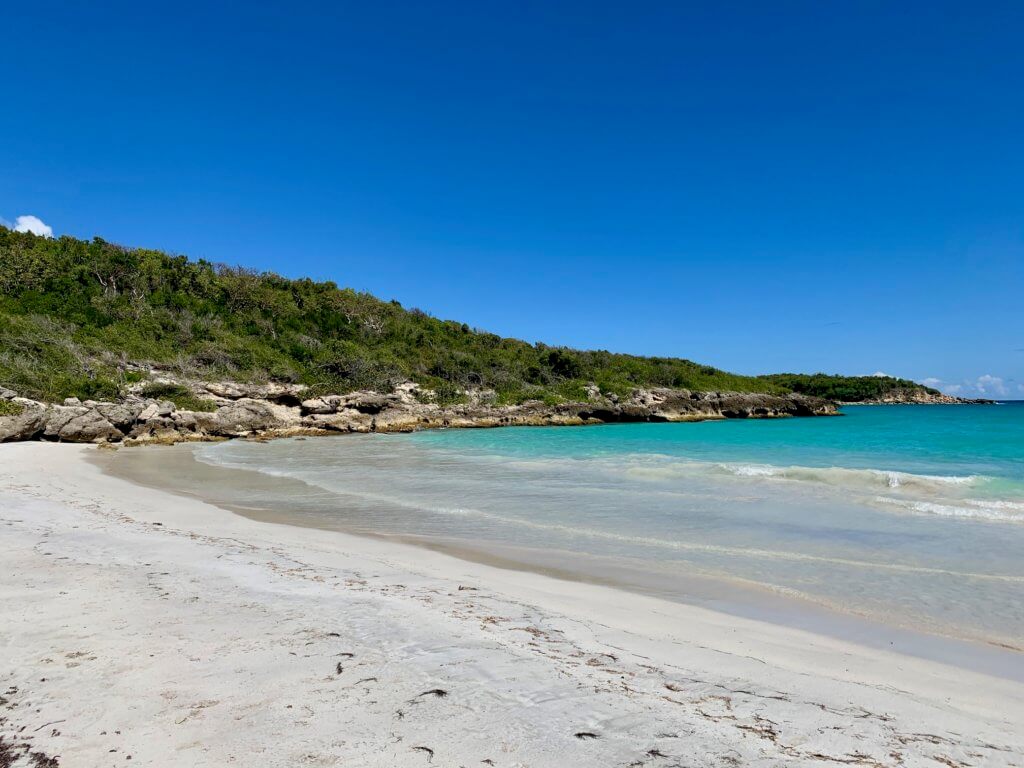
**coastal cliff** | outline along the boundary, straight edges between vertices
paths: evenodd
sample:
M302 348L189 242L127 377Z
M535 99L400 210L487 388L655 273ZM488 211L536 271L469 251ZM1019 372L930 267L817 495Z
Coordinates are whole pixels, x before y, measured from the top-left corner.
M12 390L0 390L0 442L30 440L138 444L212 440L247 437L262 438L359 432L407 432L420 429L595 424L621 422L674 422L734 418L771 418L836 414L836 407L827 401L805 395L723 392L696 392L663 388L637 389L628 397L604 396L593 386L586 401L548 404L538 400L511 405L496 405L493 391L466 392L466 402L451 404L436 403L436 394L409 381L388 394L372 391L359 391L341 395L308 396L306 386L279 384L253 385L234 382L164 381L162 385L187 407L181 407L172 400L144 396L147 387L140 386L121 401L109 402L68 398L60 406L19 397Z

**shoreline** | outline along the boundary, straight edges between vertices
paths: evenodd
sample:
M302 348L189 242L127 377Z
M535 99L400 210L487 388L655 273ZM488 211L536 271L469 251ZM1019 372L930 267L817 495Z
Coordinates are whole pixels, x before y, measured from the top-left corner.
M11 391L0 388L0 398L13 413L0 416L0 442L46 441L79 443L166 444L209 441L245 437L265 438L326 435L343 433L402 432L441 428L485 428L509 426L573 426L629 422L685 422L740 418L761 419L837 415L837 408L827 400L790 393L784 395L736 392L697 392L663 388L635 390L629 401L602 397L587 401L550 404L534 400L512 405L496 405L478 393L466 402L447 406L426 400L418 386L409 381L388 394L365 390L345 394L304 398L304 387L278 385L252 386L235 383L190 381L187 390L202 402L203 410L180 409L173 401L146 397L141 389L118 403L68 398L62 406L18 397Z
M94 453L87 458L107 475L150 488L193 498L255 521L333 532L436 552L464 561L508 571L519 571L583 585L594 585L779 626L850 641L866 648L889 650L978 672L1005 677L1024 683L1024 654L1022 649L991 639L957 637L890 623L840 609L835 606L774 591L762 585L743 581L728 582L709 576L688 575L670 591L655 575L600 557L556 550L546 551L487 542L474 547L466 541L350 528L302 511L303 499L319 495L323 491L297 478L267 475L250 469L220 466L199 460L195 455L197 443L140 450ZM288 496L290 507L284 510L238 498L238 488L261 489L269 498L274 494Z
M636 763L820 765L824 762L892 766L930 761L961 765L1010 765L1024 758L1024 740L1015 725L1024 715L1024 686L1016 682L805 632L612 589L473 563L409 545L244 518L212 505L109 477L87 460L93 448L27 443L0 447L1 546L10 570L0 583L0 634L10 662L2 671L5 694L0 733L69 764L105 764L131 753L134 765L204 765L241 764L392 765L462 764L589 766Z

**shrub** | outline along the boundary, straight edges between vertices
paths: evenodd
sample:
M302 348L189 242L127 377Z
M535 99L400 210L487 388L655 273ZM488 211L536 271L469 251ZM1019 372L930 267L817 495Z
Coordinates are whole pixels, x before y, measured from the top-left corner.
M217 405L209 400L203 399L196 396L187 388L181 385L166 383L152 383L144 387L140 394L145 397L158 400L166 400L172 402L178 409L185 410L211 412L217 410Z
M442 380L436 380L425 385L415 393L416 400L426 403L433 403L443 406L448 406L465 403L468 399L464 391L449 382Z
M0 417L5 416L11 416L20 415L24 409L20 404L4 399L0 399Z

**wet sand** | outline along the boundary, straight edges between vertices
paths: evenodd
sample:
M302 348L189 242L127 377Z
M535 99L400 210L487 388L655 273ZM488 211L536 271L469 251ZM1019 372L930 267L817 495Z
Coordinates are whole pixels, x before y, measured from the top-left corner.
M95 452L89 456L105 473L143 485L196 498L257 521L329 530L421 547L476 563L503 569L526 571L559 579L615 588L819 634L873 648L894 651L1024 683L1024 653L1020 649L932 634L891 625L784 595L741 580L726 581L694 575L658 574L650 562L642 569L621 560L556 549L545 550L504 544L380 532L368 527L348 526L323 514L324 498L336 503L337 499L322 489L293 478L268 476L259 472L210 465L194 458L198 445L183 445L113 452Z

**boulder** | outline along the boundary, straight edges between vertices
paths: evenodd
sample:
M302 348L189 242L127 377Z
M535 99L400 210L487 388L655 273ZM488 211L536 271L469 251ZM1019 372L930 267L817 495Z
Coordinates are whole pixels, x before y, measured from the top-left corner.
M183 431L192 432L196 431L200 423L197 416L202 415L207 415L209 414L191 411L176 411L171 415L170 420L176 428Z
M145 405L140 401L127 401L122 403L97 403L92 407L117 428L126 433L137 422Z
M152 420L158 418L163 418L170 417L177 408L171 401L157 401L151 400L146 402L137 418L143 422Z
M300 409L248 398L243 398L218 409L210 421L208 430L211 434L228 437L239 437L266 430L281 430L299 427L301 423Z
M38 436L44 429L46 422L46 410L34 403L30 406L23 405L23 411L19 414L7 416L0 416L0 442L30 440Z
M74 419L83 416L90 410L83 406L61 406L55 405L46 409L46 421L43 434L45 438L55 439L59 439L61 430Z
M340 396L333 395L329 396L308 399L301 402L301 409L303 414L331 414L336 413L342 401Z
M144 441L157 437L165 439L172 433L178 432L178 425L174 418L170 416L165 417L155 416L153 418L137 421L128 434L128 436L134 440Z
M333 414L312 414L305 417L301 420L301 426L312 429L342 432L370 432L376 429L374 416L347 409Z
M91 442L111 440L120 440L124 434L119 430L98 411L84 407L69 406L69 407L56 406L51 408L45 426L44 435L49 438L67 442Z

